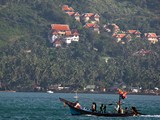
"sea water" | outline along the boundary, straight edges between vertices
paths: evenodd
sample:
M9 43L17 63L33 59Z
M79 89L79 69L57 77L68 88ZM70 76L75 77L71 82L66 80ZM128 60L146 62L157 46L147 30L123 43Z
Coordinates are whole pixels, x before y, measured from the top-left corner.
M53 94L45 93L37 93L9 92L0 92L0 120L160 120L160 96L142 95L129 95L128 94L127 99L123 100L122 107L129 106L136 106L138 110L142 113L147 114L142 116L136 117L127 117L123 118L119 117L116 118L112 117L100 117L83 115L79 116L72 116L68 107L64 107L63 103L59 101L59 97L64 98L68 100L75 101L74 96L76 95L73 93L51 93ZM107 111L111 112L115 112L113 111L116 105L116 103L118 99L118 95L110 94L78 94L78 99L82 107L85 107L86 109L90 109L93 101L97 103L97 108L98 110L101 103L102 105L102 103L107 105Z

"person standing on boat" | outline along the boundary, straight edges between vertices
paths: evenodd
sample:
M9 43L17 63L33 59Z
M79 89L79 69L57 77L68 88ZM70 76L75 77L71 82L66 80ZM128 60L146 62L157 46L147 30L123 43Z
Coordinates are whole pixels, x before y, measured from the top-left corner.
M120 90L122 89L118 89L119 96L119 100L117 106L118 113L119 113L123 114L124 113L122 108L121 107L121 100L127 98L127 92L125 91Z

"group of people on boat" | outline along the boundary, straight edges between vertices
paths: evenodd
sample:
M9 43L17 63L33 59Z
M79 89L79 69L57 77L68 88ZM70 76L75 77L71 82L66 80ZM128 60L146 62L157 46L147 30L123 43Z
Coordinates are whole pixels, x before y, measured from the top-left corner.
M126 107L123 109L121 105L121 104L120 100L117 104L116 108L115 106L115 110L116 110L118 114L124 114L133 113L134 115L138 115L138 112L136 108L135 107L131 107L130 111L129 109L128 111L128 107ZM92 104L91 111L94 112L106 113L106 105L105 104L101 104L98 112L97 107L97 105L94 101ZM76 100L74 107L78 109L83 109L79 102L77 101Z
M129 111L127 107L126 106L123 110L122 105L122 104L121 100L126 98L126 96L127 92L123 92L122 90L118 89L119 91L119 101L117 103L115 108L116 112L116 113L121 114L127 114L131 113L135 115L138 115L139 113L135 107L131 107L131 108ZM99 110L97 110L97 105L94 101L92 104L91 111L94 112L102 113L106 113L106 104L101 104ZM76 102L75 103L74 107L78 109L83 109L79 102L78 101Z
M100 107L100 112L102 113L106 113L106 105L105 104L101 104ZM91 107L92 112L96 112L97 110L97 106L95 102L92 103L92 109Z

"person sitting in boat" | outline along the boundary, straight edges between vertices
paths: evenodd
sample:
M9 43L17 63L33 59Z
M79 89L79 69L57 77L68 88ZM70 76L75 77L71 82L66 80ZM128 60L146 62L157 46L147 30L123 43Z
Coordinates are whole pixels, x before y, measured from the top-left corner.
M92 104L92 112L95 112L96 110L97 105L96 104L94 101Z
M100 112L103 113L103 104L101 104L100 108Z
M104 103L103 108L103 113L106 113L106 105Z
M129 108L125 107L125 114L128 114L128 109Z
M106 113L106 105L105 104L101 104L100 109L101 114L102 113Z
M138 114L139 116L139 113L136 108L137 107L132 107L131 110L133 114L137 116Z
M73 107L80 109L82 108L79 102L77 101L76 100L76 105Z

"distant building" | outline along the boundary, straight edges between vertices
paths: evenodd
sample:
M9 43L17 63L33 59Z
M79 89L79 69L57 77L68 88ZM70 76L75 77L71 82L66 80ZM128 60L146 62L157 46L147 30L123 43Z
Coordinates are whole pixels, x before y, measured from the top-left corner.
M55 39L54 43L53 41L53 46L55 46L57 48L61 47L62 43L62 40L60 39Z
M137 93L141 92L141 89L143 88L139 87L131 87L131 92L133 93Z
M94 92L94 91L96 87L95 85L88 85L83 89L86 90L90 90L88 91Z
M66 33L71 31L69 25L65 24L51 24L51 30L53 31L53 35L55 33L59 35L66 35Z
M84 22L86 22L86 23L90 21L90 23L99 23L100 19L99 21L100 16L98 14L92 13L85 13L83 14L82 15L82 20L83 18Z
M84 28L88 28L98 33L99 34L100 34L99 25L98 25L94 23L86 23L84 26Z
M119 42L124 38L125 38L126 34L124 33L119 34L115 35L115 37L118 43Z
M144 33L144 38L149 41L150 41L150 43L154 44L158 42L158 38L156 34L157 33Z
M125 32L133 37L141 37L140 34L141 36L141 32L138 30L127 30L129 31Z
M77 30L70 30L70 29L69 25L63 24L51 24L52 36L50 42L53 43L55 47L61 47L62 42L66 42L64 43L69 44L73 41L78 42L79 40L79 34Z
M69 5L63 5L62 7L62 11L67 12L73 12L75 10L73 8L68 6Z
M66 12L69 16L74 17L76 21L80 22L80 14L77 12Z

